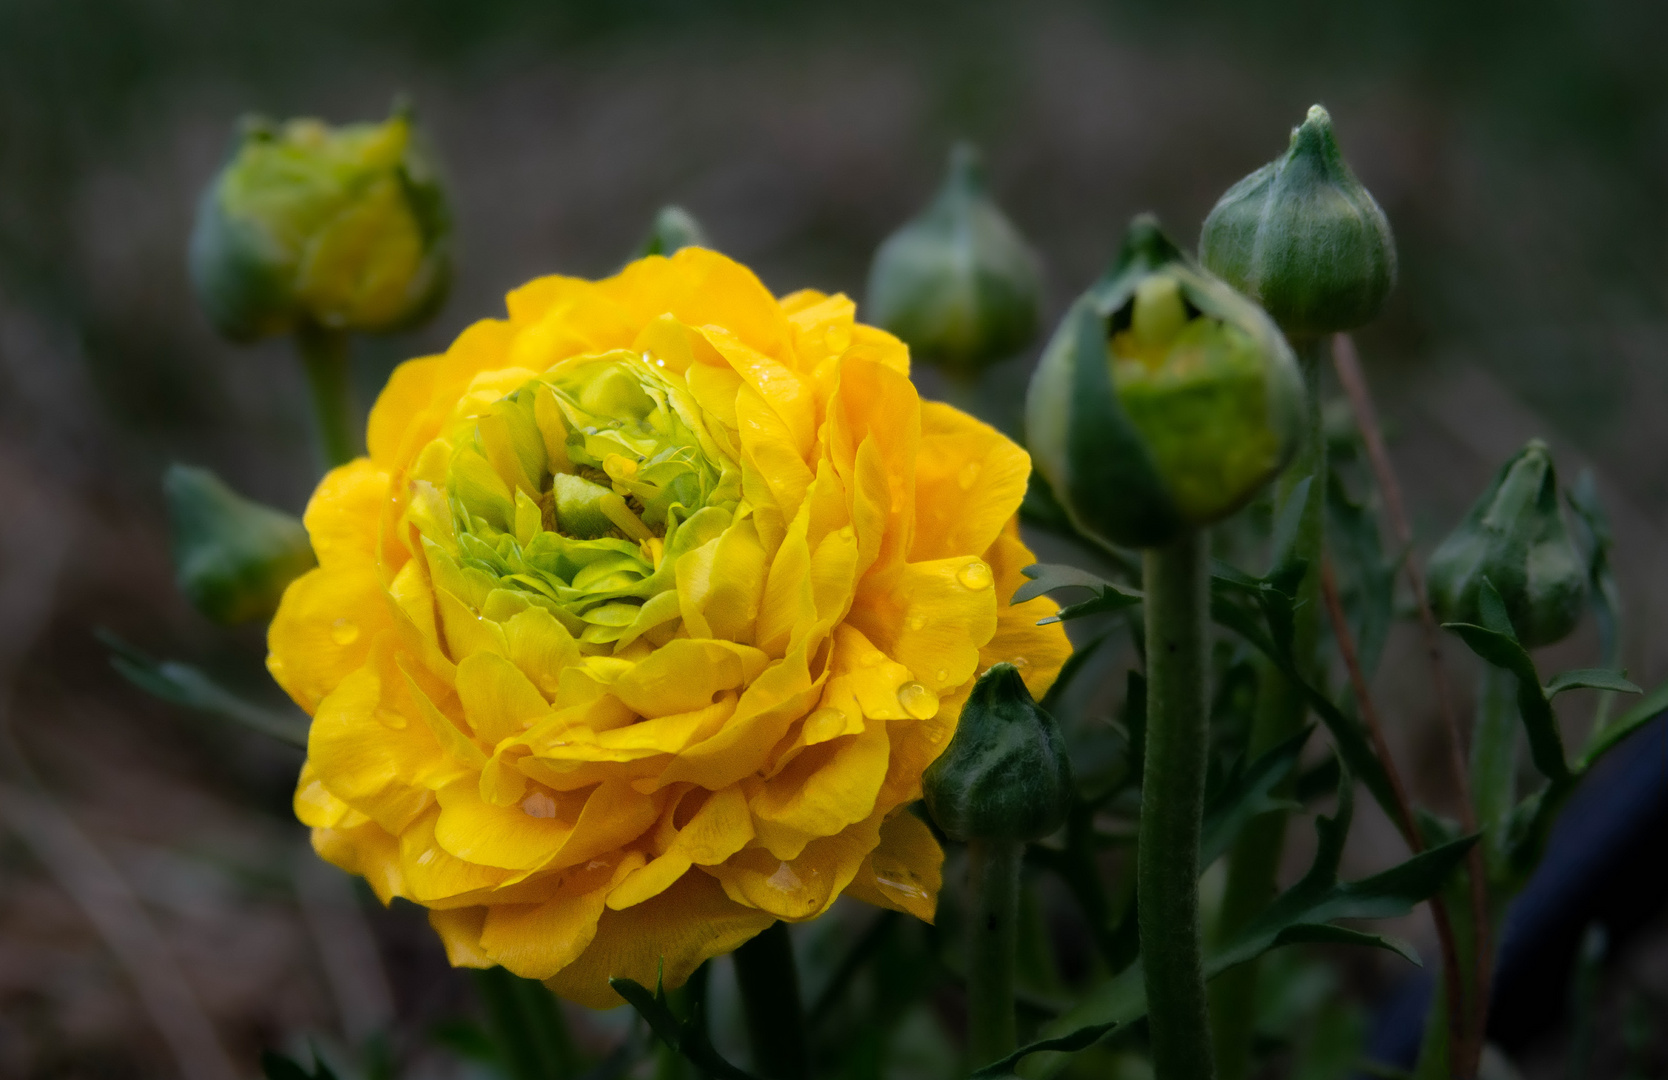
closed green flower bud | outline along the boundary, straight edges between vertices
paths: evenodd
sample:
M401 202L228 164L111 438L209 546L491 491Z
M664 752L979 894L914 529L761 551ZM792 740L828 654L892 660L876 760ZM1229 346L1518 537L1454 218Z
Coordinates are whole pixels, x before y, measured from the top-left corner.
M890 236L876 252L868 281L867 320L901 337L916 357L964 377L1019 352L1035 337L1040 319L1041 275L1036 255L990 196L982 163L974 147L962 143L953 150L945 183L923 213Z
M1289 336L1302 337L1351 330L1374 318L1395 281L1397 265L1393 238L1384 212L1346 164L1336 142L1327 110L1316 104L1293 134L1286 154L1243 179L1222 196L1203 224L1199 256L1206 267L1259 302Z
M712 247L703 228L691 213L677 205L668 205L660 209L656 215L649 234L637 251L636 257L655 255L669 256L686 247Z
M1576 627L1585 603L1587 572L1568 532L1561 510L1554 464L1547 445L1536 438L1504 465L1455 531L1444 540L1432 556L1427 569L1431 602L1443 621L1483 623L1478 610L1478 595L1485 577L1500 594L1519 640L1527 647L1545 646L1564 638Z
M1132 222L1114 268L1075 302L1045 350L1025 403L1027 436L1034 463L1079 529L1119 545L1154 548L1237 510L1288 463L1301 439L1306 394L1294 356L1278 329L1259 307L1198 267L1165 236L1154 219L1145 214Z
M271 617L287 584L317 564L304 525L292 516L241 497L208 470L174 464L165 472L164 489L170 520L177 585L199 611L223 625Z
M306 323L338 331L385 332L411 326L430 316L444 298L450 275L450 218L447 200L425 142L405 111L399 109L388 121L331 128L314 119L292 120L278 126L254 119L244 122L229 160L202 195L190 247L190 271L200 303L218 330L235 341L291 332Z
M999 662L979 677L964 708L951 743L923 775L923 791L928 810L941 829L953 839L1031 841L1050 835L1064 823L1071 801L1074 780L1064 742L1054 718L1034 701L1014 665Z

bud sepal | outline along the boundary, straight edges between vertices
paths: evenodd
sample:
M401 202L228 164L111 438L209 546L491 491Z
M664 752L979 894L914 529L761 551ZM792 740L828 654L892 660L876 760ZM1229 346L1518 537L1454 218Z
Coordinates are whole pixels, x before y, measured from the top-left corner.
M303 523L290 515L242 497L207 469L174 464L165 473L163 485L171 525L173 557L178 587L199 611L218 623L229 624L268 618L275 612L286 586L317 563Z
M1555 466L1547 444L1536 438L1504 464L1460 524L1433 552L1427 568L1431 602L1442 621L1481 625L1480 600L1485 580L1497 591L1519 642L1531 648L1554 643L1575 630L1585 604L1587 583L1586 569L1567 530L1559 499Z
M1393 237L1385 213L1347 165L1338 146L1327 110L1316 104L1293 133L1286 153L1238 182L1224 194L1207 217L1201 232L1200 259L1206 267L1261 304L1289 336L1304 337L1351 330L1372 320L1396 280L1397 262Z
M1014 665L1000 662L981 675L970 694L950 744L923 775L923 795L933 819L953 840L1031 842L1049 835L1062 826L1071 807L1073 776L1064 740L1053 717L1035 702Z
M870 321L902 338L914 356L963 379L1022 350L1036 336L1041 310L1041 269L1036 254L990 196L983 164L975 148L965 143L955 147L943 185L923 213L894 232L876 251L868 282L866 309Z

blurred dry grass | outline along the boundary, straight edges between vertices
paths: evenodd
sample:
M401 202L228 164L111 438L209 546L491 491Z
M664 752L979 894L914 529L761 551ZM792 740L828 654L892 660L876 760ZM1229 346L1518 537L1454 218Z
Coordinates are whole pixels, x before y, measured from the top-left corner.
M410 92L452 172L461 245L456 295L426 332L362 347L361 381L368 395L398 359L441 347L472 319L499 313L504 290L538 273L606 274L626 256L659 203L679 201L778 291L809 285L859 295L872 246L926 197L952 136L969 132L986 143L999 195L1044 254L1056 310L1101 267L1130 213L1153 207L1184 240L1227 184L1274 154L1311 99L1332 107L1349 158L1386 207L1402 241L1403 282L1384 320L1361 340L1424 538L1440 536L1502 458L1535 433L1552 439L1567 480L1590 463L1617 522L1619 568L1631 605L1628 665L1642 684L1666 675L1668 464L1661 415L1668 398L1668 94L1654 50L1666 17L1649 3L1409 5L1011 3L823 8L752 5L291 4L222 6L142 0L0 1L0 639L17 651L9 725L46 788L127 880L240 1068L258 1048L302 1029L341 1032L377 1006L337 1002L328 965L330 919L307 918L292 871L304 836L286 812L297 756L256 736L218 730L142 697L111 674L90 629L100 625L259 690L259 634L222 637L172 591L157 479L169 459L211 465L246 493L299 511L312 482L301 379L281 344L237 349L213 339L186 291L183 251L196 193L218 162L234 117L248 109L343 119L380 114L396 90ZM73 899L14 838L0 843L0 1075L168 1076L170 1059L126 978ZM415 911L371 914L401 1031L412 1037L463 999ZM1437 737L1410 640L1394 640L1379 685L1405 767L1424 796L1441 805ZM1352 855L1362 869L1399 856L1389 826L1369 818ZM1012 424L1027 364L998 372L995 419ZM1590 629L1564 653L1590 663Z

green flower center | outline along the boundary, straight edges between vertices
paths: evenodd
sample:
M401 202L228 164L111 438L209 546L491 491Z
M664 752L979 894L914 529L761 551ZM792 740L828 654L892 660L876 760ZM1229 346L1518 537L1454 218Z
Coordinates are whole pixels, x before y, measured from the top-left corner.
M489 406L451 433L444 494L449 521L417 520L432 562L457 572L466 600L487 616L533 604L549 609L584 644L601 647L627 643L657 627L676 626L675 564L680 556L723 533L741 510L741 469L715 440L700 409L683 385L669 380L650 356L617 351L567 360Z

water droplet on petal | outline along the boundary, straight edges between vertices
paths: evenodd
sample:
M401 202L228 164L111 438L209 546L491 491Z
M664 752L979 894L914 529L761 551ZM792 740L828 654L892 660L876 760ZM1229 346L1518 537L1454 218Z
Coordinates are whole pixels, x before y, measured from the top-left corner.
M1030 662L1027 657L1019 656L1011 658L1008 662L1018 670L1022 670L1029 666Z
M965 491L970 490L977 481L981 470L981 465L976 462L965 464L958 472L957 481L960 488Z
M948 674L946 670L940 669L935 674L935 679L938 683L942 684L947 681Z
M797 891L803 888L803 882L790 864L784 861L780 863L779 868L767 879L767 883L778 890L785 892Z
M331 640L338 645L346 646L357 640L360 635L360 628L354 623L344 618L339 618L334 621L330 633Z
M910 630L914 631L918 631L924 628L926 621L924 616L917 615L909 618L907 623Z
M962 585L970 590L978 591L991 587L993 583L993 576L988 566L982 561L974 561L967 564L957 572L957 579Z
M521 803L521 807L524 813L531 817L545 819L555 818L557 806L554 800L550 795L543 792L535 792L526 796Z
M906 713L918 720L930 719L938 712L939 700L937 696L920 682L911 681L900 686L897 695L900 704Z

